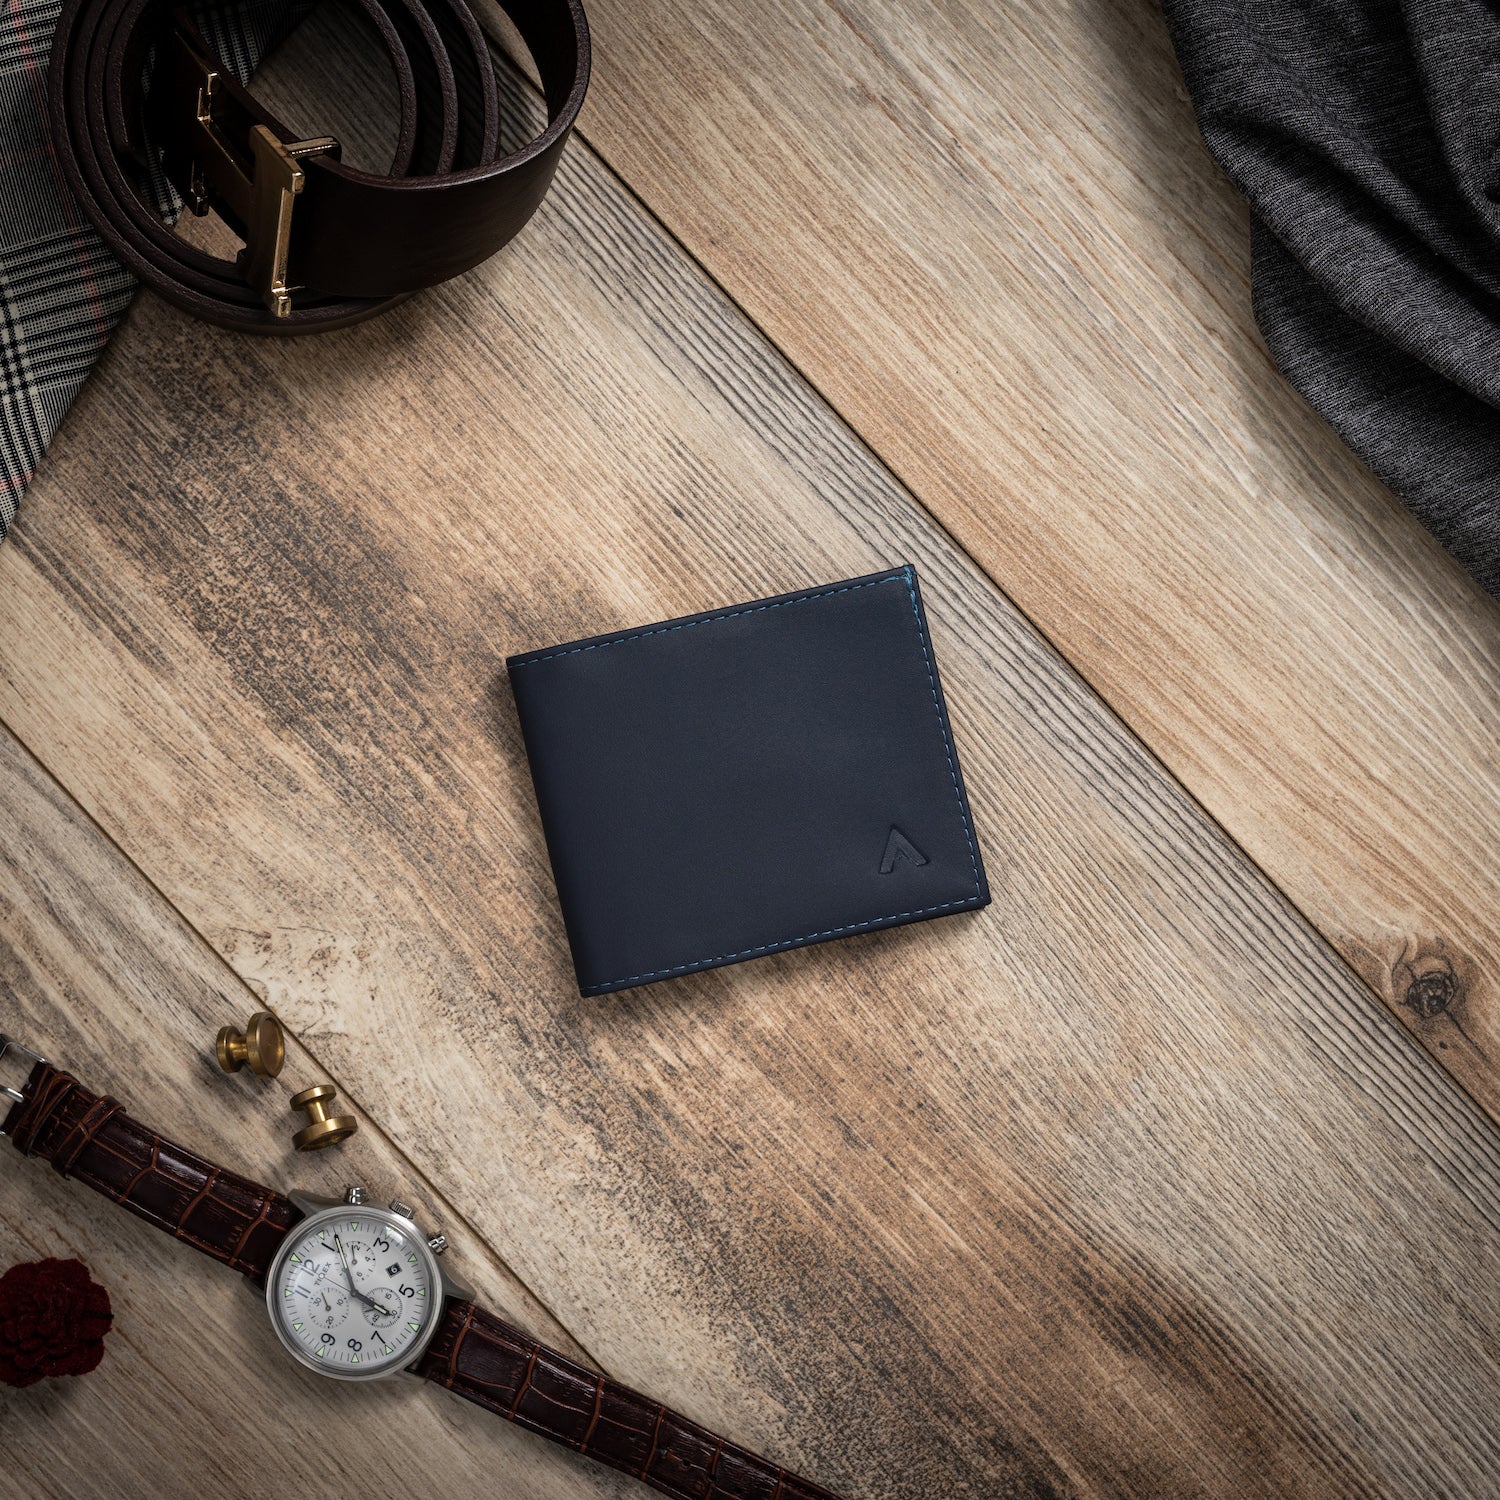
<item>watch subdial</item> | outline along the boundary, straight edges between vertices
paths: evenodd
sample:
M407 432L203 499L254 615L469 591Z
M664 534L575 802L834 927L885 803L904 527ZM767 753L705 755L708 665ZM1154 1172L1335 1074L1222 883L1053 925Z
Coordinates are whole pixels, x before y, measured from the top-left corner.
M311 1297L308 1313L309 1319L315 1328L331 1330L343 1325L348 1315L348 1296L325 1286Z
M370 1301L363 1309L364 1317L369 1324L378 1328L388 1327L396 1321L401 1311L399 1297L393 1288L382 1286L376 1286L367 1293Z

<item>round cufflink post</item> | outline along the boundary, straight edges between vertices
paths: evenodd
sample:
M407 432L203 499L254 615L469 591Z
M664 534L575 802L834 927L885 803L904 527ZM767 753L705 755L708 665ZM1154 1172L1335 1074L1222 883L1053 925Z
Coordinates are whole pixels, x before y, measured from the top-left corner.
M312 1151L339 1143L351 1136L357 1130L357 1121L352 1115L330 1115L329 1110L337 1094L336 1087L330 1084L320 1084L300 1092L292 1097L290 1104L293 1112L305 1111L310 1122L293 1135L293 1144L298 1151Z
M258 1077L274 1077L280 1073L285 1059L285 1046L283 1030L277 1018L270 1011L259 1011L250 1016L242 1033L230 1024L221 1028L216 1039L216 1056L221 1069L227 1073L239 1072L246 1064Z

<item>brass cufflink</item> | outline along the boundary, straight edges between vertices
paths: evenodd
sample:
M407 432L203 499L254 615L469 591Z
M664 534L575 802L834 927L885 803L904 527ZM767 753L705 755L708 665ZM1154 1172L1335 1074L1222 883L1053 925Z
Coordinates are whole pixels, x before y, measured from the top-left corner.
M351 1115L330 1115L328 1111L338 1092L333 1084L320 1084L300 1092L292 1097L290 1104L294 1113L300 1110L306 1111L310 1123L294 1133L293 1144L298 1151L311 1151L339 1143L353 1134L357 1128L357 1120Z
M248 1063L253 1073L261 1077L274 1077L280 1073L285 1057L284 1033L278 1019L270 1011L260 1011L250 1017L242 1033L230 1024L220 1029L216 1041L216 1056L221 1069L227 1073L237 1072Z

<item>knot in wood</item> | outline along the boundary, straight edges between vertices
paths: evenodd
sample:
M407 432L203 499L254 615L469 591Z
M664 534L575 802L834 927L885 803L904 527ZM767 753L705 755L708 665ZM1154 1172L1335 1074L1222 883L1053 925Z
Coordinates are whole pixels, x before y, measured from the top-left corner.
M1451 968L1445 964L1415 976L1407 986L1402 1003L1411 1008L1424 1019L1432 1019L1449 1009L1458 995L1458 981Z

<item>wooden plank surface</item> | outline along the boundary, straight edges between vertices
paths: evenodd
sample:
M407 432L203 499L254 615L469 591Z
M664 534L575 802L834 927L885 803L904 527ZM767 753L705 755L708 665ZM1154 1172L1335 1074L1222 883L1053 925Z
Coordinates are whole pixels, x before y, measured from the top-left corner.
M246 985L273 1005L391 1144L598 1364L856 1497L1481 1495L1498 1484L1500 1162L1490 1126L867 451L582 148L523 241L493 264L368 328L290 346L213 336L147 298L137 305L59 438L0 563L0 639L0 717ZM501 661L508 651L874 569L904 558L918 565L996 902L985 912L768 959L601 1002L576 997ZM185 1058L245 1000L179 1009L127 985L106 1002L120 1036L156 1036ZM2 1175L4 1232L63 1202L12 1163ZM61 997L28 1017L58 1053L80 1044ZM408 1442L351 1400L338 1414L369 1441ZM0 779L11 827L24 778ZM207 1437L210 1401L177 1413ZM65 1492L89 1493L87 1447ZM196 1309L224 1317L208 1275ZM143 1473L115 1493L159 1494Z
M598 64L581 128L659 217L1225 827L1493 1115L1500 1111L1500 611L1358 464L1275 373L1252 327L1246 210L1200 145L1158 8L1151 0L923 5L910 0L591 0Z
M631 1495L636 1486L453 1398L432 1399L405 1381L357 1389L321 1378L286 1359L265 1322L263 1299L242 1280L37 1164L27 1168L7 1149L0 1180L0 1261L76 1255L111 1294L116 1320L101 1367L87 1378L0 1392L0 1495L36 1500L65 1496L178 1496L329 1493L329 1476L367 1475L376 1452L383 1481L408 1495L495 1496L497 1473L515 1476L516 1494L554 1497ZM0 730L0 1030L41 1037L77 1073L131 1102L144 1119L224 1163L254 1175L336 1195L351 1181L413 1204L425 1225L441 1226L477 1295L576 1358L587 1358L359 1108L346 1099L361 1128L345 1148L306 1158L292 1151L290 1094L327 1076L294 1038L279 1080L224 1076L212 1058L212 1040L224 1020L247 1016L257 1000L8 734Z

